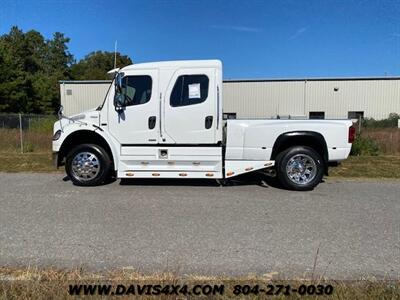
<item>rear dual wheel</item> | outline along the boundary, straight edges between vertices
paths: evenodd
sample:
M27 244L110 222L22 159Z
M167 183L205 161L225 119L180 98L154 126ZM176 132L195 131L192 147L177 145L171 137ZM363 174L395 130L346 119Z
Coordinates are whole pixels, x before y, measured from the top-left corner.
M277 167L277 175L278 179L283 186L288 189L300 191L311 190L321 182L324 172L324 163L321 156L313 149L305 146L295 146L297 147L292 147L285 150L278 155L276 159Z
M82 186L94 186L102 184L109 178L112 162L107 152L100 146L93 144L84 144L76 146L67 154L65 169L67 174L75 185Z

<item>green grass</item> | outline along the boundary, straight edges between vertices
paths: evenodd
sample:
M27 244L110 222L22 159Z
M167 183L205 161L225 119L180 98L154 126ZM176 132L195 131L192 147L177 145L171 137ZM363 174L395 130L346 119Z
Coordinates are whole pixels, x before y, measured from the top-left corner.
M385 178L400 179L400 156L350 156L347 160L343 161L340 166L335 168L331 168L329 172L330 176L335 177L358 178Z
M33 152L42 153L51 151L52 143L52 133L50 132L45 133L41 132L41 128L38 128L34 130L26 130L22 132L23 148L23 153L29 152ZM19 129L4 129L0 128L0 152L14 153L13 152L19 153L21 150L21 138Z
M69 296L68 291L68 286L78 284L90 284L111 285L115 288L118 284L131 285L159 284L163 286L170 285L186 285L190 288L197 284L204 285L224 285L224 295L210 296L188 296L189 299L276 299L316 299L316 296L300 296L296 294L285 296L247 295L237 296L233 294L235 285L257 285L265 289L267 285L275 285L280 284L289 285L296 289L301 285L325 285L329 284L333 286L333 295L318 297L319 298L336 300L341 299L356 299L360 300L379 299L400 299L400 281L376 280L375 279L354 281L326 281L317 278L299 279L290 281L276 279L274 273L265 274L261 276L251 275L238 277L220 276L206 276L186 275L182 276L171 273L142 274L130 269L124 269L111 272L96 273L86 272L80 269L73 270L40 269L29 267L16 269L0 268L0 295L0 299L81 299L85 296ZM177 299L179 296L146 296L140 297L131 295L128 299ZM89 299L105 299L105 296L93 295ZM126 299L126 297L115 296L111 299ZM181 295L179 298L185 299Z
M13 152L0 152L0 171L3 172L53 172L62 171L62 169L58 170L53 166L52 157L50 153L22 153L24 154Z

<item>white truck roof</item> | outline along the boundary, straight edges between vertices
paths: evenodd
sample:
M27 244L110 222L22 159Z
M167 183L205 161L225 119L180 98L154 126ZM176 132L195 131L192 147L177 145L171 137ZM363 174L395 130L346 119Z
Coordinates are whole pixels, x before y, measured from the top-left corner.
M178 60L176 61L164 61L144 63L133 64L125 67L121 69L121 71L126 70L131 70L150 69L157 68L170 69L183 68L188 67L186 68L207 67L215 67L219 68L222 67L222 62L219 60Z

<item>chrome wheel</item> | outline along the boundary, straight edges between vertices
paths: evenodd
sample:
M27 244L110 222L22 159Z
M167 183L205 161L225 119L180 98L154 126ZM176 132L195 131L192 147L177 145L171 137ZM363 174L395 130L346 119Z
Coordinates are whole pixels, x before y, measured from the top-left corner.
M316 177L317 173L317 165L313 158L307 155L303 154L296 154L290 158L286 166L286 172L289 179L296 184L301 185L305 185L312 181Z
M100 170L100 162L98 158L95 154L88 152L80 152L73 158L72 163L72 172L75 177L80 180L84 181L88 181L93 179L99 174Z

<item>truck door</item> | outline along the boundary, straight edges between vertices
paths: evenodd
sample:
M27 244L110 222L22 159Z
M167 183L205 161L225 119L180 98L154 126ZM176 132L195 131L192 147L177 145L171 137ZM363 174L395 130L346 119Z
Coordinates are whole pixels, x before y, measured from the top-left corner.
M167 136L175 143L184 144L214 144L216 137L216 91L215 84L216 70L212 68L206 68L186 69L178 69L172 77L164 97L164 117L162 121L163 127Z
M108 124L111 134L117 139L120 144L154 144L158 143L159 131L159 116L160 106L158 88L158 70L140 70L134 71L130 70L123 75L122 80L122 91L116 95L123 97L123 104L121 110L116 111L113 101L109 101ZM115 93L110 93L112 97L115 97Z

